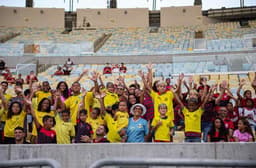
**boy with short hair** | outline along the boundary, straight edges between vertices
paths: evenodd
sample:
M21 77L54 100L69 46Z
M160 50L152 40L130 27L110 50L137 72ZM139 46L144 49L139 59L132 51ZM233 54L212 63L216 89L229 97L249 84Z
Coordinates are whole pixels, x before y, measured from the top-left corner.
M81 110L79 110L79 121L77 123L76 128L76 132L75 143L89 143L91 142L92 134L93 136L93 131L91 125L86 122L87 116L87 110L83 109Z
M75 136L75 129L74 125L70 122L70 111L68 110L64 110L59 113L61 114L56 114L55 118L56 122L54 129L56 131L57 141L58 144L69 144L73 141L71 141Z
M29 144L25 139L25 135L24 128L20 127L16 127L14 130L15 145L16 144Z

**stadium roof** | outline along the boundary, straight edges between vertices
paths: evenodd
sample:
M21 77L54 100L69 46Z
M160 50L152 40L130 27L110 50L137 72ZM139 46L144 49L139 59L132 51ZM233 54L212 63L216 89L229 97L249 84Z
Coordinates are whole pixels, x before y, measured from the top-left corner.
M202 0L202 6L203 10L207 10L211 8L214 9L225 7L227 8L234 7L240 7L240 0ZM117 0L118 8L147 8L152 9L152 6L153 0ZM51 7L60 8L65 8L67 11L69 8L69 0L34 0L34 7L42 7L53 8ZM79 8L107 8L107 1L109 0L73 0L74 2L74 9ZM194 1L194 0L157 0L156 7L158 9L162 8L160 7L175 6L189 6L193 5ZM0 3L0 7L1 5L8 6L16 6L25 7L25 1L27 0L1 0ZM256 1L254 0L244 0L244 5L247 6L256 6Z

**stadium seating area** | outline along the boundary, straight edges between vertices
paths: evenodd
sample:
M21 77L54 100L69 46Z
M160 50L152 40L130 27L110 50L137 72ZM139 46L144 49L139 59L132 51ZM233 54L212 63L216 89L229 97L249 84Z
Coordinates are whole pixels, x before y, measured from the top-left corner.
M22 56L24 44L40 44L42 49L41 53L37 54L39 56L49 55L50 56L65 56L68 54L72 56L79 56L83 51L84 43L89 42L93 43L104 34L112 34L110 37L98 52L94 53L96 55L119 56L117 55L152 55L199 52L205 51L209 52L226 51L234 51L252 48L252 40L244 37L256 34L256 21L254 20L249 22L250 27L246 28L241 28L238 22L225 22L208 25L203 27L197 26L193 26L187 27L183 26L175 27L162 27L155 33L150 33L150 28L113 28L105 29L101 28L94 30L74 30L67 34L62 34L63 29L35 28L8 28L0 27L0 37L8 32L17 33L21 33L20 35L0 45L2 51L1 55L13 56L11 55ZM203 33L206 45L202 50L196 50L194 47L194 37L196 31L202 31ZM68 50L61 51L61 48L68 48ZM55 45L51 49L48 45ZM58 44L63 45L58 48ZM84 53L87 54L92 55L92 53ZM12 48L11 52L8 50Z
M232 73L233 72L225 73L218 72L212 73L210 72L202 74L203 75L185 72L186 78L192 74L194 80L198 83L201 75L207 78L209 84L219 84L222 80L227 80L229 84L231 92L235 94L239 84L240 80L244 79L248 82L244 87L244 89L248 89L252 90L250 83L254 78L254 72ZM58 66L53 66L48 69L44 72L40 73L38 76L39 81L49 81L51 85L54 89L59 81L65 81L68 83L69 87L76 78L81 74L84 69L90 69L90 71L96 71L101 73L105 65L100 64L88 64L84 65L81 64L73 66L74 70L72 71L70 76L52 76ZM102 78L104 82L113 81L120 75L125 77L125 80L128 85L132 83L136 80L141 84L141 79L137 74L138 70L142 70L142 71L146 72L146 65L142 64L126 64L128 70L126 74L115 73L111 75L103 75ZM172 74L172 66L176 67L177 66L185 66L181 64L174 65L169 64L154 64L154 73L155 79L161 79L162 76L166 78L173 78L172 83L175 84L177 79L178 73ZM89 89L93 86L93 82L87 77L83 77L81 81L82 86L87 89ZM202 67L206 67L203 64Z
M252 46L251 41L243 38L244 35L249 34L256 34L255 20L250 22L251 28L240 28L239 23L237 22L232 22L212 24L205 27L196 26L186 27L185 26L160 28L158 33L149 33L149 29L129 29L127 32L127 29L120 29L114 32L110 39L106 43L97 54L108 55L132 55L130 54L138 55L142 55L146 54L150 55L155 54L162 54L181 53L192 52L194 47L194 41L195 31L203 30L205 39L207 44L205 50L212 51L233 51L251 48Z

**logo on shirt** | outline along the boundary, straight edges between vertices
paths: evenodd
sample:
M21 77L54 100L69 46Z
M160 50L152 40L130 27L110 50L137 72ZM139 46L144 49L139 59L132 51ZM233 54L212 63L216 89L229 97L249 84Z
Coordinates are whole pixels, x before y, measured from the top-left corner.
M144 126L142 124L137 124L139 125L136 127L141 128Z

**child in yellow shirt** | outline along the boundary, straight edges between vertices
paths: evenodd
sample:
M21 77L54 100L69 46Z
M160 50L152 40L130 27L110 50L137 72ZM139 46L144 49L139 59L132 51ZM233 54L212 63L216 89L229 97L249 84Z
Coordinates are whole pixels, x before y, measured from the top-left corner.
M174 94L177 101L181 106L181 110L182 110L184 116L185 130L185 142L201 142L201 117L204 111L204 108L205 104L208 100L210 95L211 95L215 88L211 88L207 94L203 99L201 104L198 100L198 98L189 98L187 102L187 108L180 99L178 95L175 92Z
M114 118L117 123L117 131L118 131L120 136L122 137L122 136L126 135L125 130L127 128L129 120L129 116L127 108L127 102L123 101L121 101L118 106L118 110L115 114Z
M174 130L174 125L172 120L166 115L167 111L167 105L165 104L160 104L158 108L159 114L161 115L154 117L154 118L151 125L152 127L152 132L154 132L154 142L172 142L172 137Z

